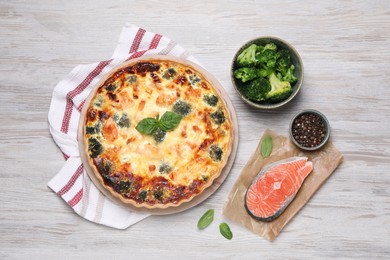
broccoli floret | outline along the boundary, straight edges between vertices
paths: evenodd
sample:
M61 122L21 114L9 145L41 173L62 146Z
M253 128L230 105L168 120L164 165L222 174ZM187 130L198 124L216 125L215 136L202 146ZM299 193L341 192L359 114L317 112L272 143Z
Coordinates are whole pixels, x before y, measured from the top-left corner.
M115 187L115 190L121 193L122 194L126 194L130 193L130 192L132 188L132 183L131 183L128 181L120 180L122 181L119 181Z
M206 95L203 97L203 101L207 104L211 106L216 106L219 100L217 96L213 95Z
M173 68L169 68L162 73L162 77L166 79L170 79L174 76L176 75L176 70Z
M257 50L255 56L256 64L261 66L266 69L269 68L274 68L280 55L277 49L277 47L274 43L270 43L263 46L257 46Z
M211 119L217 124L220 125L224 123L226 119L224 113L221 108L218 108L218 110L210 114Z
M98 139L94 138L89 138L88 143L88 149L92 158L96 158L97 156L103 152L103 147L101 143L100 143Z
M167 133L159 128L157 128L152 134L153 137L156 142L157 143L161 143L165 138L166 134Z
M275 50L276 52L277 48L277 45L274 43L269 43L265 45L264 46L264 50L268 50L267 49L271 50Z
M166 162L162 162L159 167L159 172L162 174L168 174L172 171L172 167L167 163Z
M291 65L286 71L286 72L282 78L283 81L288 81L290 83L294 83L298 80L297 79L294 75L294 65Z
M291 94L293 90L289 82L280 80L275 74L276 73L272 73L269 78L271 89L266 96L266 99L271 102L279 102L284 100L288 98Z
M253 66L257 64L256 55L257 50L258 52L258 46L255 44L253 44L248 47L242 52L238 55L237 60L237 65L241 67L249 66Z
M292 94L292 84L298 80L294 75L294 66L291 61L289 50L278 50L278 46L273 43L269 43L262 46L258 46L253 44L242 52L237 59L237 64L239 68L234 71L234 77L238 79L243 83L239 87L244 96L253 101L258 102L262 101L271 102L279 102L288 98Z
M191 107L188 103L181 100L178 100L173 106L173 112L174 112L184 117L190 113L191 111Z
M194 86L198 83L199 83L201 79L199 77L194 75L190 75L189 77L189 81L192 86Z
M131 84L136 82L137 80L137 76L135 75L129 75L127 78L127 82L129 82Z
M130 120L127 114L125 113L118 119L117 123L119 127L124 128L129 128L131 124Z
M279 56L276 65L276 70L277 70L283 74L287 74L286 73L289 68L291 63L290 58L290 53L286 50L280 50L279 52Z
M139 192L139 197L141 201L145 201L146 197L147 199L148 191L147 190L143 190Z
M95 106L99 108L102 107L103 102L104 100L102 96L100 95L98 95L98 96L93 104Z
M119 85L118 87L118 84L114 83L111 83L107 85L103 88L105 88L107 92L113 92L118 89Z
M259 64L260 64L265 68L272 68L272 69L276 67L277 61L280 55L278 51L277 50L269 49L263 49L263 51L259 52L256 54L256 58Z
M251 67L243 67L245 68L240 68L234 71L234 76L236 79L240 79L241 81L245 83L246 82L259 77L260 76L260 72L259 69Z
M263 68L259 70L259 73L260 77L267 79L268 79L271 74L275 72L275 70L271 68Z
M158 200L162 200L163 194L164 194L162 189L161 188L153 191L153 196Z
M257 79L249 82L242 88L244 96L253 101L264 101L266 98L268 93L271 89L271 87L269 83L266 79L262 78Z
M221 161L222 157L223 151L219 146L215 145L211 145L209 149L209 154L212 159L212 160L217 161Z
M90 126L86 126L86 134L99 134L101 131L101 123L99 122L94 125Z

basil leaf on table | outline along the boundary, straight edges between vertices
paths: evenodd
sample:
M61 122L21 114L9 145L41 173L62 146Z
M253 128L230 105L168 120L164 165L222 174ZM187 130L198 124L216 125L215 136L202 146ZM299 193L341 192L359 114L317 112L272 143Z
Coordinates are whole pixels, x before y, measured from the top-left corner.
M136 127L136 130L141 133L143 134L150 135L157 129L158 125L158 120L154 118L144 118L144 119L140 121Z
M162 116L159 121L159 126L161 130L167 131L171 131L175 129L179 124L182 118L179 114L176 113L171 111L166 111Z
M225 223L221 223L219 227L220 228L220 232L226 239L231 240L233 237L232 230L231 232L230 228L227 223L223 222Z
M209 210L205 212L201 218L199 220L197 224L197 226L199 229L203 229L210 225L213 220L214 216L214 209L209 209Z
M263 139L261 146L261 149L260 149L262 157L264 158L269 157L272 151L273 145L272 141L272 137L268 135Z

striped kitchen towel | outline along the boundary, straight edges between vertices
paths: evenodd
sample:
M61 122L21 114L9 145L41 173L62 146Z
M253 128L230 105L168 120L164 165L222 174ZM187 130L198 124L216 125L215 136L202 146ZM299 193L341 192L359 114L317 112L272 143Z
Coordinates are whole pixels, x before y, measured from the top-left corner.
M54 89L48 117L50 131L54 140L61 150L66 160L65 164L59 172L49 181L48 186L62 198L80 216L93 222L119 229L124 229L147 217L147 214L132 211L114 203L103 195L94 185L85 171L80 157L77 139L77 131L80 114L85 100L93 87L102 77L106 73L116 66L128 60L150 54L173 55L198 63L185 49L173 41L161 35L147 31L131 24L126 24L121 33L118 44L111 59L86 65L80 65L74 68Z

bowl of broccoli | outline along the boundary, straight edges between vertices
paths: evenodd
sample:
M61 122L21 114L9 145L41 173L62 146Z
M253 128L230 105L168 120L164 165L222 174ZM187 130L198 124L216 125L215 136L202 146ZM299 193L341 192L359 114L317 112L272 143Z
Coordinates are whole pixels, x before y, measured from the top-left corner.
M291 101L297 94L301 87L303 80L303 66L302 61L297 51L287 42L279 38L266 36L254 39L246 43L238 50L233 59L231 70L231 74L232 82L237 92L245 102L254 107L262 109L273 109L284 105Z

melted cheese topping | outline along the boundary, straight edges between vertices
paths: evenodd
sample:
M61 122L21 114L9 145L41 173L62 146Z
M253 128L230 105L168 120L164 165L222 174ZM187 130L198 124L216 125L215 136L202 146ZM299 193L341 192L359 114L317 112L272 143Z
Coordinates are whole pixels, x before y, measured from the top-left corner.
M199 73L193 69L175 62L167 61L152 63L139 63L116 72L103 85L99 87L88 108L85 124L85 137L87 141L91 164L96 171L103 177L105 184L110 186L125 198L133 199L138 203L147 203L151 205L169 203L177 203L183 199L187 199L202 190L202 186L207 185L208 180L214 180L213 176L219 174L226 159L226 153L230 148L232 133L229 115L221 99L208 81ZM166 132L162 141L153 135L142 134L135 128L142 119L160 117L167 111L172 111L183 115L179 125L172 131Z

